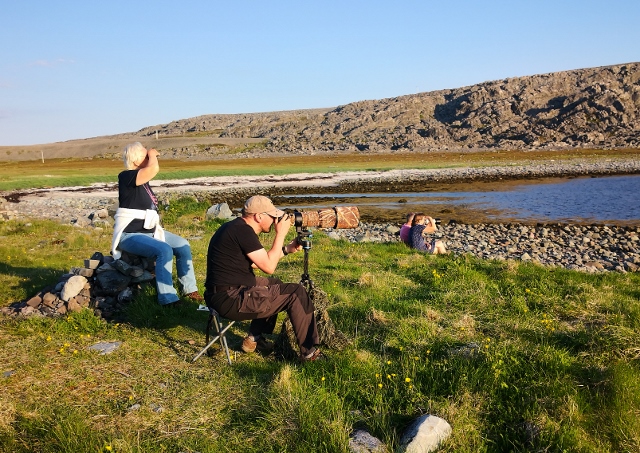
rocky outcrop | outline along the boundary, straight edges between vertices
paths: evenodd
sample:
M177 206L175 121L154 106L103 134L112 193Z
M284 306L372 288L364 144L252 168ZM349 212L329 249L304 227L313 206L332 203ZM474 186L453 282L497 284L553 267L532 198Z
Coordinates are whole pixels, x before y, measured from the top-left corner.
M365 152L495 149L525 150L538 149L640 147L640 63L625 64L490 81L467 87L415 94L380 100L361 101L334 108L265 113L222 115L206 115L142 129L136 133L140 136L192 134L216 135L222 138L261 138L266 142L255 150L277 153L310 153L340 151ZM216 149L210 147L199 151L214 154ZM169 155L179 156L180 152L175 151ZM196 148L186 151L198 153Z

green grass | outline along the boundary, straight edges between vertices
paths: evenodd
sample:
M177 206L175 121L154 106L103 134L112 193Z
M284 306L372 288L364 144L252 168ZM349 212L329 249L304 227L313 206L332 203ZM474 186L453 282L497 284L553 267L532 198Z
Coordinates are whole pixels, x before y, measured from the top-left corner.
M444 152L365 154L321 154L310 156L296 156L258 157L250 159L232 158L233 154L261 149L265 144L258 143L230 149L226 154L228 158L208 161L194 160L181 161L161 158L161 172L154 178L158 180L197 178L195 177L281 175L297 173L316 173L354 171L381 171L397 169L422 169L508 165L526 165L554 160L558 162L579 159L593 159L638 158L639 149L611 150L577 150L524 152L502 151L477 152L464 154ZM0 191L20 190L30 188L85 186L94 183L117 183L117 174L124 169L121 159L50 159L43 163L39 161L0 162Z
M228 366L222 354L190 362L203 345L206 316L193 305L170 311L157 306L153 287L145 287L129 306L126 324L106 323L87 310L64 318L0 319L0 373L14 372L0 379L0 451L23 452L111 451L116 452L346 452L350 430L363 426L394 450L408 422L427 412L449 421L454 431L440 451L455 452L551 451L592 452L640 451L640 277L636 274L587 274L520 263L483 261L467 256L425 256L398 244L351 244L314 232L309 271L314 282L330 296L332 318L353 343L342 352L327 350L329 361L302 365L234 352L234 365ZM86 231L45 221L0 222L0 307L30 296L96 251L108 252L111 232ZM173 203L163 217L166 229L191 239L198 283L204 283L206 247L218 223L193 219L204 216L205 204L185 200ZM302 253L284 258L275 274L287 281L299 281L302 271ZM120 350L101 356L86 349L97 341L123 341ZM230 347L237 352L247 323L236 323L230 336Z

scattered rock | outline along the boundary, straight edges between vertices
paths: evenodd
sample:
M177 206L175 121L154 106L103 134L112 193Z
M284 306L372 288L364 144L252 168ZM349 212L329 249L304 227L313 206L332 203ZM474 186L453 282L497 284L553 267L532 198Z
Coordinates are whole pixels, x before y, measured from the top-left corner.
M221 204L216 204L212 206L207 210L206 215L206 220L217 219L229 219L234 217L233 213L229 207L227 203L219 203Z
M100 342L88 347L89 351L90 350L98 351L101 355L109 354L115 351L121 346L122 342L118 341L113 342Z
M406 453L425 453L435 451L450 435L452 430L450 425L444 420L438 417L432 415L426 414L414 421L406 430L401 438L399 452Z
M351 435L349 441L349 450L353 453L384 453L388 451L384 443L366 431L361 429L357 429Z
M152 403L149 406L149 407L153 412L158 413L162 413L164 412L164 408L158 404Z

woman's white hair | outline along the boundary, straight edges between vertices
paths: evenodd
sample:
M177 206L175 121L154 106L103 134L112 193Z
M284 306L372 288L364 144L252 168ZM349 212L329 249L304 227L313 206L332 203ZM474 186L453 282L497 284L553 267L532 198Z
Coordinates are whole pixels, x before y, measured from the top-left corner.
M123 159L124 163L126 169L131 170L136 168L135 162L146 156L147 152L146 148L139 142L135 142L124 147L123 155Z

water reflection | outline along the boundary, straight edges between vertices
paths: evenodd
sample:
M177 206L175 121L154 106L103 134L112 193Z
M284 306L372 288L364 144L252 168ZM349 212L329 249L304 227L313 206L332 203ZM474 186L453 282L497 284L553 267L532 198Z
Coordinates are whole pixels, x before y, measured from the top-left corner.
M640 222L640 204L638 195L640 191L640 174L627 176L591 177L565 179L555 179L551 182L538 180L506 185L504 190L464 192L427 192L361 193L294 195L298 202L305 199L309 201L308 205L297 204L291 208L303 209L337 205L355 204L365 209L368 206L391 210L436 212L444 206L468 208L477 211L483 211L487 218L496 221L503 219L532 222L596 222L601 223L623 221Z

